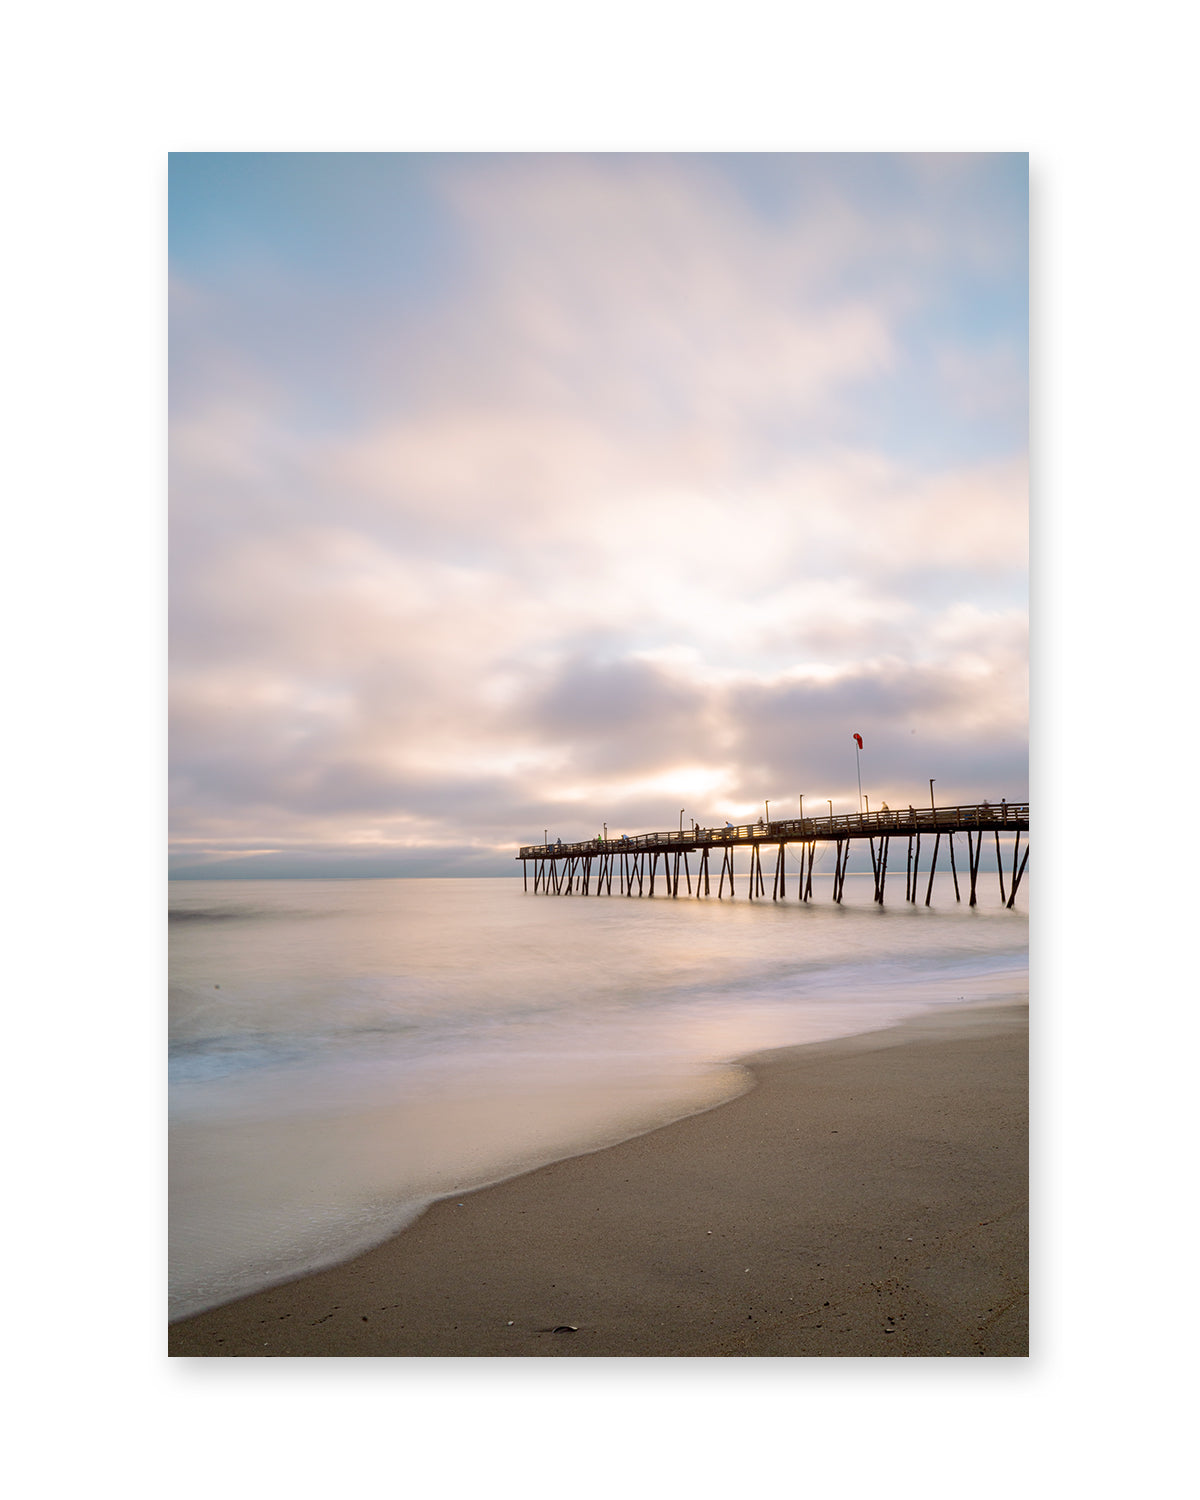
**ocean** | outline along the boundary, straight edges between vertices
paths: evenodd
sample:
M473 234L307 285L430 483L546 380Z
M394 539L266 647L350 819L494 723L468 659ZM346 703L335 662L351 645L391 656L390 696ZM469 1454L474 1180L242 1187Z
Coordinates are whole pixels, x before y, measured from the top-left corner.
M169 995L170 1317L177 1318L356 1254L409 1224L430 1203L556 1159L613 1143L733 1097L750 1085L736 1059L755 1050L864 1032L942 1006L1003 1000L1027 993L1027 882L1012 912L1002 906L994 867L980 873L981 905L956 904L950 875L938 873L930 907L905 905L903 870L890 872L886 908L873 903L871 876L849 875L842 905L832 903L830 874L817 872L809 905L797 901L794 873L782 902L751 900L740 873L736 900L534 895L517 878L176 881L170 884Z

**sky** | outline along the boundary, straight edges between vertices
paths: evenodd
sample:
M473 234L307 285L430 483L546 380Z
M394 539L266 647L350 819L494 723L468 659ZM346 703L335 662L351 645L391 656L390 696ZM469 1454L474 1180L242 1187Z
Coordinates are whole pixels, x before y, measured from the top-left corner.
M175 153L170 159L170 643L171 873L183 877L512 875L519 845L756 818L856 809L859 771L870 806L942 803L1028 798L1028 167L1026 155L880 155Z

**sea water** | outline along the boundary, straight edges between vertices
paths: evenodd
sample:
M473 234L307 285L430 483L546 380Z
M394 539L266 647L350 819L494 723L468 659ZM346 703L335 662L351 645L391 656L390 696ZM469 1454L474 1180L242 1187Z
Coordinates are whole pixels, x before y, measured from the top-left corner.
M842 904L832 902L830 877L817 874L811 903L799 903L793 870L785 901L747 900L744 874L735 899L618 896L535 895L520 878L172 882L170 889L170 1313L176 1318L352 1255L406 1226L431 1202L561 1157L601 1147L733 1097L751 1083L736 1059L755 1050L869 1031L940 1006L1003 1000L1027 992L1026 885L1013 911L1004 908L994 871L980 875L980 905L957 902L949 873L937 875L931 905L904 903L904 871L890 873L885 907L874 903L871 876L849 875Z

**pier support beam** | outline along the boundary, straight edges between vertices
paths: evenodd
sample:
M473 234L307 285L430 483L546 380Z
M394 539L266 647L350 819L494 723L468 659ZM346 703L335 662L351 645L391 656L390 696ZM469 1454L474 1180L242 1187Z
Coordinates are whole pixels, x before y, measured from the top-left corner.
M1007 905L1010 910L1013 907L1020 882L1025 870L1029 855L1029 849L1027 845L1019 870L1014 880L1012 888Z

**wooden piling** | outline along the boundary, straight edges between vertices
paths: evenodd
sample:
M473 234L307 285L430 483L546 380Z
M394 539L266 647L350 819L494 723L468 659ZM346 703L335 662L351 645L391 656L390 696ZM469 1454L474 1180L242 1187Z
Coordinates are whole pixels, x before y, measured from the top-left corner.
M1002 858L998 830L994 830L998 877L1002 904L1006 904L1007 894L1005 887Z
M925 904L928 908L930 904L936 866L937 858L941 835L939 830L936 835L935 840L935 847L933 853L927 890Z
M952 832L948 834L948 839L950 858L956 901L960 903L960 897L954 855L954 834Z
M1022 860L1019 871L1016 875L1007 905L1010 910L1013 907L1020 882L1025 870L1029 855L1028 843Z

